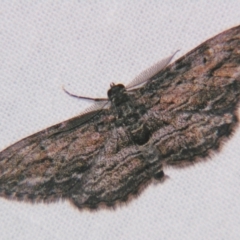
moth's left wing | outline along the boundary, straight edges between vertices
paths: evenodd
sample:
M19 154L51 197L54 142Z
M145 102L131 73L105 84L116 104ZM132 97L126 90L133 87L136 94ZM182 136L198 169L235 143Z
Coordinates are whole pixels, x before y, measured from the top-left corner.
M51 127L19 141L11 146L0 152L0 196L13 199L35 201L53 201L63 197L68 197L68 194L75 185L81 178L82 174L88 171L93 163L95 158L102 149L111 132L107 129L109 125L107 121L107 110L103 109L79 116Z

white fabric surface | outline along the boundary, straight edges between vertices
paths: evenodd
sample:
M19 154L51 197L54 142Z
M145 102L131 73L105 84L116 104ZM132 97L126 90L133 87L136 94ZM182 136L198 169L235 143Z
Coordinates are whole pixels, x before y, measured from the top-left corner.
M26 136L74 116L89 106L88 102L69 97L61 89L62 84L74 94L104 98L111 82L126 84L140 72L180 48L175 60L204 41L225 30L240 24L240 1L165 1L55 1L51 1L0 1L0 133L0 150ZM0 198L0 239L7 239L152 239L197 240L240 239L240 147L240 128L229 142L227 142L220 153L212 156L212 160L181 170L168 169L166 173L171 177L163 185L150 186L136 199L126 206L120 207L115 210L102 210L95 212L79 211L67 202L48 204L33 204L10 201Z

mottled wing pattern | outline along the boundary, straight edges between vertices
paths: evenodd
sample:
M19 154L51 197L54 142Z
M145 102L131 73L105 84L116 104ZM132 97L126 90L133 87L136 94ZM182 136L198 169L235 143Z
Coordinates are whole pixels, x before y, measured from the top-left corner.
M78 117L69 120L46 129L22 140L9 147L0 153L0 195L6 197L19 200L46 201L53 201L60 198L68 198L71 190L81 178L82 174L90 170L96 157L103 148L106 141L110 136L109 131L105 128L101 128L104 123L107 127L106 113L107 109L100 112L94 112ZM94 116L94 123L91 119L91 116Z
M126 201L132 194L136 194L154 179L163 180L164 176L163 170L166 165L183 166L192 163L209 155L210 151L218 149L222 140L232 133L238 121L236 110L240 99L240 25L222 33L202 44L192 51L155 75L141 88L127 92L123 85L111 85L108 95L111 102L110 108L93 111L51 127L18 142L4 150L0 154L0 195L7 198L37 202L41 201L48 202L60 199L69 199L79 208L85 207L94 208L98 207L100 203L111 206L118 202Z
M150 83L140 90L140 102L144 103L148 110L148 124L151 129L156 129L153 133L149 143L157 148L161 159L167 165L183 166L201 159L209 155L209 150L213 150L218 149L223 139L231 134L235 128L238 121L237 113L237 109L240 99L240 25L220 34L213 38L203 43L152 78Z
M130 139L126 132L122 127L116 128L114 125L116 119L110 113L109 109L102 109L102 110L86 114L61 123L35 134L20 141L9 147L0 153L0 196L23 201L38 202L52 202L61 199L68 199L72 202L79 208L86 207L96 209L100 202L112 207L118 200L126 201L130 193L134 194L150 180L151 176L146 170L147 163L144 156L138 148L129 143Z

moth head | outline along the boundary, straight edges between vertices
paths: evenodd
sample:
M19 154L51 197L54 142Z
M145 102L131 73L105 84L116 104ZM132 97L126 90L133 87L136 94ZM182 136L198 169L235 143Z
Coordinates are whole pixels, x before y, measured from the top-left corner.
M119 84L115 85L116 84L112 83L110 84L110 88L107 93L109 99L111 100L115 98L119 98L120 96L126 92L125 86L123 84Z

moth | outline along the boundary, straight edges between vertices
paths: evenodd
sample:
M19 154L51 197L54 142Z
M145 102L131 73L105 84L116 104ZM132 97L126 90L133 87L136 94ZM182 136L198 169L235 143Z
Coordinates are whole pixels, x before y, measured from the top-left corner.
M240 25L218 35L206 41L173 63L169 65L173 55L141 74L127 87L121 84L111 84L107 98L93 99L98 105L83 114L39 132L20 141L0 152L0 196L10 199L34 202L52 202L62 199L67 199L79 209L84 208L94 209L100 206L114 206L118 203L122 203L137 195L149 184L153 181L164 181L164 169L169 166L178 167L184 167L206 159L213 152L219 149L222 143L232 135L238 124L237 110L240 101Z

